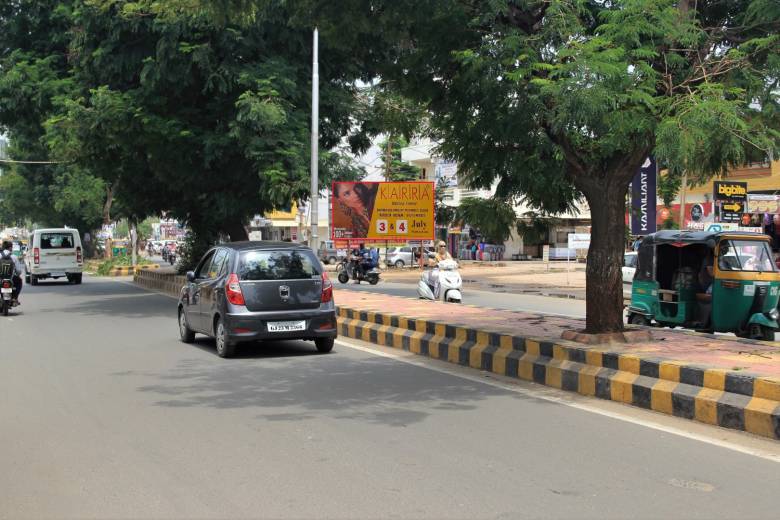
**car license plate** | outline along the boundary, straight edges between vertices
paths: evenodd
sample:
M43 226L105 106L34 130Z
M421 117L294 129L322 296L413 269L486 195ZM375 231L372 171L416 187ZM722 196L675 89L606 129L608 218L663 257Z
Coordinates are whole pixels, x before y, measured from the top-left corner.
M5 294L11 294L13 290L12 288L1 288L0 291L0 293Z
M65 277L66 275L66 273L62 272L53 272L49 275L52 277Z
M268 332L283 332L302 331L306 329L306 323L304 319L300 321L293 321L271 322L267 322Z

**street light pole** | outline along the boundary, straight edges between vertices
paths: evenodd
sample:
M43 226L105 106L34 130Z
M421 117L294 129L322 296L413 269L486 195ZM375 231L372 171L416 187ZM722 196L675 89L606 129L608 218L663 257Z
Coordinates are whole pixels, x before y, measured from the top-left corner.
M319 91L318 84L319 80L318 65L318 30L315 26L313 33L313 60L312 65L313 69L312 82L312 115L311 138L311 183L310 206L310 247L316 252L318 248L318 198L319 193L318 172L318 142L319 134L318 130L319 108Z

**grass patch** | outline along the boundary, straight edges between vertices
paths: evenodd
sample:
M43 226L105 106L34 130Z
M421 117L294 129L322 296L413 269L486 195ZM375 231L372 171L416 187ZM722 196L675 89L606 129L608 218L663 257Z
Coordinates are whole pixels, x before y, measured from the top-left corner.
M116 267L129 267L132 263L131 257L127 256L120 256L112 259L103 261L97 266L96 273L101 276L106 276ZM154 263L145 258L138 257L135 265L148 265Z

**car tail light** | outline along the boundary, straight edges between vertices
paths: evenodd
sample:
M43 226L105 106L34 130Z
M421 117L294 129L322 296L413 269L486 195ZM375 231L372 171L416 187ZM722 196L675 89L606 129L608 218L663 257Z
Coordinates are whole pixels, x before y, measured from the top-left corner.
M38 248L34 248L33 252L34 262L36 264L40 264L40 249Z
M245 300L242 292L237 274L233 273L229 277L227 281L226 290L226 296L228 300L231 304L238 305L245 305Z
M77 263L81 264L83 261L82 252L81 247L77 247L76 250L76 257Z
M5 288L11 288L12 286L11 282L8 280L4 280L2 284L2 287Z
M333 297L333 287L332 283L329 279L327 273L323 272L322 275L322 287L321 302L326 303L332 301Z

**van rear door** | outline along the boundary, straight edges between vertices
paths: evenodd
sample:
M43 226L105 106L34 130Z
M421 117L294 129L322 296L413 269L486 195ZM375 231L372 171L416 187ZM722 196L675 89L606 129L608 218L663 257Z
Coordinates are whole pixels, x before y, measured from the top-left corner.
M72 269L78 267L77 256L77 238L72 231L52 231L50 232L41 232L39 245L40 251L40 268L53 273L65 273L67 269Z

